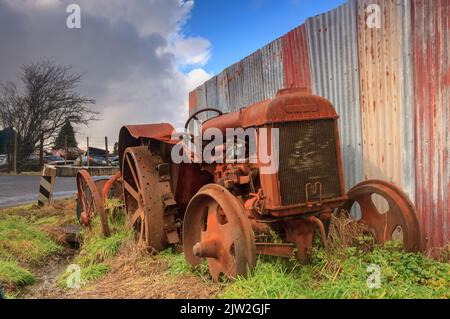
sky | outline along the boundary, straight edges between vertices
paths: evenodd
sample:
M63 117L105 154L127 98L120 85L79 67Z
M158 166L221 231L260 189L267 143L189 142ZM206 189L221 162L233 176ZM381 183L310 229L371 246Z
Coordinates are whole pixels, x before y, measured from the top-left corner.
M232 64L304 22L305 18L325 12L342 4L344 0L197 0L93 0L0 0L0 81L12 81L19 84L17 77L21 66L44 59L50 59L59 64L72 66L74 72L84 74L79 89L80 93L95 99L97 103L91 107L100 113L100 121L93 122L88 126L76 127L79 146L85 148L85 138L89 136L91 145L102 146L107 135L111 146L118 138L118 132L123 125L168 122L181 128L188 114L188 92ZM70 29L66 27L67 5L77 3L81 9L81 29Z

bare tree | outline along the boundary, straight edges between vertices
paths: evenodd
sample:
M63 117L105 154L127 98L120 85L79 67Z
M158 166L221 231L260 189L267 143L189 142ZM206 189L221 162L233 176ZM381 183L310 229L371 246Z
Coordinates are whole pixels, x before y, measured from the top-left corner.
M83 124L87 125L90 121L95 120L98 113L91 110L90 105L96 103L93 99L79 95L75 90L81 79L82 75L72 73L72 67L58 65L50 61L46 60L41 62L24 65L21 70L20 77L23 86L19 88L16 84L9 82L0 84L0 125L4 127L13 127L18 134L19 154L18 158L19 164L37 149L41 138L48 142L53 141L57 133L65 123L69 121L74 124Z

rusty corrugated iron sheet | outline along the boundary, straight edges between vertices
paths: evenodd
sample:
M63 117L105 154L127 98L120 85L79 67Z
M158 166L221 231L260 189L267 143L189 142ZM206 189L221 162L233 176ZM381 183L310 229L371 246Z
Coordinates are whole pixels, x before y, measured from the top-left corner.
M264 99L273 98L278 90L285 87L284 82L283 50L283 42L282 38L280 38L261 48L262 59L263 77L264 95Z
M258 50L249 56L242 60L243 70L243 90L244 106L249 106L261 101L264 100L263 81L262 59L262 55L260 50Z
M222 112L226 113L230 112L230 104L229 97L228 84L228 80L227 73L224 71L217 76L217 87L218 103L218 107Z
M306 30L308 37L309 58L311 69L313 93L327 98L333 103L340 117L339 124L345 178L346 190L363 180L363 157L361 125L358 49L357 11L356 2L352 1L343 5L332 11L308 19L306 23Z
M218 106L217 84L217 83L217 76L213 77L209 80L205 82L206 90L206 103L207 107L212 108L217 108ZM208 112L206 113L208 118L215 116L217 116L217 112Z
M217 87L217 77L212 77L211 79L205 82L206 88L206 104L208 107L212 107L216 108L218 104Z
M195 110L196 111L206 108L207 108L208 103L207 105L206 88L206 83L204 83L201 85L196 89L197 93L197 104ZM207 116L207 112L199 114L198 118L201 120L206 120Z
M196 90L189 92L189 114L191 114L193 113L195 108L196 108L197 102L196 94Z
M243 79L242 80L243 74L243 68L242 61L237 62L226 69L226 72L228 80L228 87L230 102L230 111L235 111L239 109L244 106Z
M416 205L424 238L425 248L442 247L448 243L450 238L450 159L449 155L450 139L450 0L413 0L413 42L414 46L415 98L416 162Z
M285 88L305 88L311 91L311 81L310 64L308 54L308 43L305 25L302 25L283 36L283 58L285 78Z
M415 188L414 130L412 49L411 14L411 4L409 0L358 0L358 34L360 74L361 104L364 174L366 179L380 179L392 182L400 187L414 200ZM367 25L372 13L368 12L368 5L377 4L381 9L380 14L381 18L380 29L375 24ZM350 126L355 123L345 123Z

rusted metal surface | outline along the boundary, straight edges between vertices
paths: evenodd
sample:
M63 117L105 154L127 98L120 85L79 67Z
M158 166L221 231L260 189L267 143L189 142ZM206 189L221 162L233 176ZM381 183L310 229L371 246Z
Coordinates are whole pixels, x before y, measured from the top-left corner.
M256 126L261 126L271 123L280 123L316 119L337 119L337 114L333 106L328 100L321 97L312 95L301 89L290 89L288 90L280 90L273 99L267 100L237 111L222 116L218 118L209 120L204 124L203 129L212 128L217 128L221 129L242 127L245 128Z
M217 76L217 84L218 106L217 106L222 112L227 113L231 111L228 87L228 80L227 73L224 71Z
M106 182L106 180L98 182L96 185L87 170L81 170L77 175L76 182L77 180L77 187L78 193L77 198L81 209L80 216L80 223L85 226L89 226L91 222L97 213L99 214L102 229L102 233L106 236L109 236L110 232L105 212L104 207L103 201L101 195L101 189Z
M360 88L358 54L357 6L355 1L351 1L329 12L310 18L306 22L306 30L308 37L309 61L310 61L313 93L328 99L333 103L339 115L339 129L344 167L345 182L347 190L357 183L363 180L363 157L360 102Z
M228 86L230 102L230 111L235 111L239 109L244 106L243 91L243 87L242 78L243 70L242 61L232 65L226 69L226 71L228 82Z
M174 214L167 214L165 202L171 198L173 199L173 195L170 190L170 181L158 179L157 166L162 163L160 158L152 154L146 146L129 148L125 151L122 163L123 189L126 207L127 221L127 225L136 230L138 242L149 249L159 252L167 248L176 232Z
M283 38L278 38L280 39L275 40L269 44L261 48L262 59L263 79L264 99L269 99L274 97L278 90L285 88L284 79L283 54Z
M170 124L166 123L161 123L157 124L131 125L123 126L121 129L119 135L119 148L119 160L121 164L123 160L123 155L127 147L142 146L142 139L151 139L169 144L176 144L179 140L172 140L171 137L174 131L174 127Z
M290 258L293 254L295 247L293 244L285 243L256 243L256 252L257 254L273 256L278 257Z
M196 96L197 94L196 90L189 92L189 114L192 114L197 105L197 98Z
M112 196L112 197L116 198L123 199L122 183L121 174L120 170L110 177L103 187L101 193L103 202L104 202Z
M242 80L243 88L243 106L248 106L264 100L263 81L262 59L262 55L260 50L259 50L242 60L243 72Z
M217 77L212 77L211 79L206 82L205 81L206 95L206 106L212 108L217 108L218 106L218 102L217 81ZM206 113L206 117L209 118L218 114L214 113L208 113L210 112Z
M358 0L358 34L361 100L361 113L363 144L363 152L364 174L365 179L380 179L389 181L403 188L411 199L415 199L414 131L413 82L411 24L411 5L409 0ZM371 15L366 10L370 4L377 4L381 10L381 19L380 28L367 26Z
M308 42L305 25L302 25L283 36L283 57L285 80L284 88L305 88L309 91L311 91L311 80L310 63L308 55Z
M414 54L415 93L416 171L416 205L424 238L425 249L431 249L444 246L450 242L450 162L449 152L450 144L450 12L450 0L435 0L431 1L413 0L413 32Z
M193 198L190 202L186 212L183 228L183 244L186 260L193 266L200 264L203 258L207 259L210 273L214 281L218 281L221 274L229 278L235 278L239 275L244 277L256 265L256 252L254 235L249 221L243 213L244 208L237 198L226 189L216 184L210 184L203 187Z
M331 184L327 179L322 180L325 189L324 196L321 200L314 200L315 205L308 205L304 200L282 201L280 187L286 180L280 181L280 177L293 176L293 171L281 175L281 171L273 174L264 174L259 177L265 196L265 207L279 216L285 213L291 215L338 206L346 199L343 184L342 166L340 152L336 121L337 114L331 103L325 99L311 94L302 89L287 89L279 91L275 98L254 105L236 112L230 113L207 121L202 128L205 130L209 128L217 128L224 131L228 128L242 128L286 125L289 122L300 125L308 125L308 121L316 121L318 127L326 126L331 130L326 138L328 141L323 144L329 143L331 152L327 155L333 157L327 159L331 163L318 162L319 171L309 170L302 180L298 174L293 183L286 187L305 193L308 183L317 182L317 176L325 176L326 167L333 167L333 181ZM297 139L305 144L314 144L314 137L309 134L305 138L301 132ZM280 154L280 159L289 160L289 156L285 154ZM303 145L303 152L307 149L308 145ZM287 150L290 146L295 151L293 145L286 145ZM324 150L317 146L317 151ZM330 137L335 148L331 146ZM297 184L305 180L303 185ZM284 142L292 140L285 139ZM310 154L310 150L305 153ZM280 164L280 168L285 167Z
M195 111L205 108L208 106L207 99L207 94L206 81L205 83L201 85L196 89L197 91L197 103ZM203 121L207 119L207 113L205 113L201 116L201 120Z
M348 194L349 200L342 208L348 212L356 201L361 209L361 221L368 226L368 230L373 234L379 244L383 244L390 240L393 241L401 241L405 250L412 252L418 252L421 248L421 242L419 226L414 206L403 191L392 184L382 181L372 180L368 180L353 187ZM375 206L373 194L380 196L386 200L388 206L385 211L381 211Z

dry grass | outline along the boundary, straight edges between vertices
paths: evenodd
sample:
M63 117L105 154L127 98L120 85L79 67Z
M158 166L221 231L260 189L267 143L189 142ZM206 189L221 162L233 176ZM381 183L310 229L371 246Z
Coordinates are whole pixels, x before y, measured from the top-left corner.
M170 264L168 260L157 256L149 256L146 252L139 249L134 242L129 242L124 245L118 255L108 263L111 269L107 275L93 284L87 286L82 289L74 290L69 290L60 298L90 299L94 298L123 299L180 299L213 298L220 292L221 288L220 286L209 281L205 281L194 274L186 274L174 276L170 271Z

